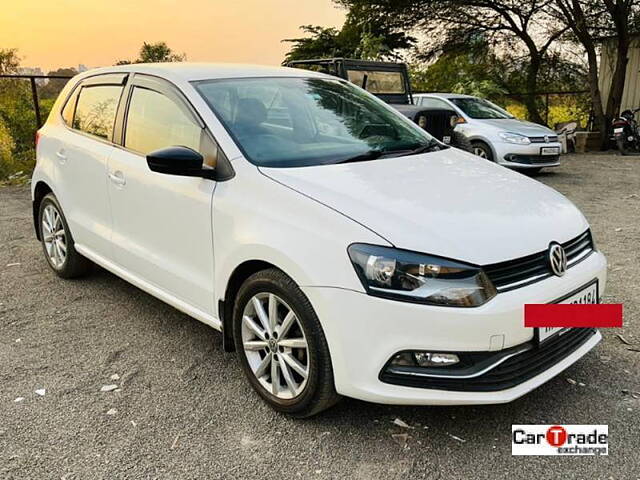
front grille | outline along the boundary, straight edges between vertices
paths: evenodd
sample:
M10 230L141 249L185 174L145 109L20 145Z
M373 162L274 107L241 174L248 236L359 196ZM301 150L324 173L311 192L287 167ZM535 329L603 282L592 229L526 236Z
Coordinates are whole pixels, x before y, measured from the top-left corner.
M526 286L553 276L548 260L548 251L546 250L524 257L494 264L483 267L485 272L494 284L498 292L503 292ZM591 234L589 230L575 238L562 244L567 256L567 266L570 268L586 258L595 250Z
M529 137L529 140L533 143L545 143L556 142L558 141L558 137L554 135L550 135L546 136L546 140L545 141L545 136L537 136Z
M466 379L453 377L441 378L422 376L415 373L419 370L414 368L414 374L392 372L392 367L385 367L380 375L380 380L385 383L404 386L441 390L486 392L504 390L518 385L544 372L571 354L595 334L596 330L592 328L576 328L550 340L539 348L530 344L530 349L512 357L480 376Z
M414 120L416 124L420 116L426 116L426 123L425 130L430 134L439 140L442 141L445 135L451 136L451 132L450 119L453 113L449 111L425 111L419 113Z
M504 157L506 161L529 165L546 164L551 164L558 163L560 158L559 155L532 155L512 154L508 154Z

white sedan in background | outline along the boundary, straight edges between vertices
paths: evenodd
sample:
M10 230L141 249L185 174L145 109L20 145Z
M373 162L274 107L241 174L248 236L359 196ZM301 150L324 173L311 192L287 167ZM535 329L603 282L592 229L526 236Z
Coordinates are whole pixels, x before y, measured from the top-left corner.
M442 93L414 94L414 104L426 107L454 109L460 117L456 130L464 135L471 142L474 154L508 167L537 171L545 167L557 167L560 163L561 145L555 132L545 126L517 119L506 111L487 100L467 95Z

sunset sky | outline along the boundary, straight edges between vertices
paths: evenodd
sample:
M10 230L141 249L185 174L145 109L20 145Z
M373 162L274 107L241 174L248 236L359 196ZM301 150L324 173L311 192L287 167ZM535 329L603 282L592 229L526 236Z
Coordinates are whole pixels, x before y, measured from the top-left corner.
M84 64L90 67L110 65L119 59L134 59L143 42L166 41L175 52L187 54L188 60L254 63L275 65L280 63L289 47L281 39L301 36L299 25L310 24L328 26L340 26L344 19L344 11L337 8L331 0L74 0L0 0L0 48L18 48L22 61L22 66L37 67L47 70Z

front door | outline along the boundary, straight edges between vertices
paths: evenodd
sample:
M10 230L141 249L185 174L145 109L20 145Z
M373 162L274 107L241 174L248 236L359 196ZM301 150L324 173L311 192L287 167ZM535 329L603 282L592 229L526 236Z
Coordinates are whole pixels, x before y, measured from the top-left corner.
M213 289L212 199L216 183L209 179L168 175L152 172L148 167L145 155L151 151L171 146L186 146L202 153L206 161L216 154L215 144L187 103L175 88L156 78L135 75L127 89L128 108L122 122L122 147L115 150L109 161L109 190L113 221L112 240L116 262L127 271L172 296L210 315L215 312Z

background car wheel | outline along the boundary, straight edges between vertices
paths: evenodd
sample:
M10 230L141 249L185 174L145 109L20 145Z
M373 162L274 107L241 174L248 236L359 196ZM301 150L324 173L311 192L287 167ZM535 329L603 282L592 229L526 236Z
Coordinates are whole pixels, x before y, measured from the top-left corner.
M75 250L73 238L61 208L55 196L50 193L44 197L40 205L38 221L41 241L47 262L57 275L63 278L75 278L86 274L90 271L92 264L89 260L82 256Z
M234 306L233 322L235 343L242 367L251 385L266 402L276 410L298 417L312 416L334 405L340 398L335 389L330 354L320 323L308 299L293 280L277 269L259 271L247 279L238 292Z
M486 159L490 161L494 161L493 153L491 149L488 145L483 142L476 141L471 143L473 149L473 153L478 156L482 158Z

